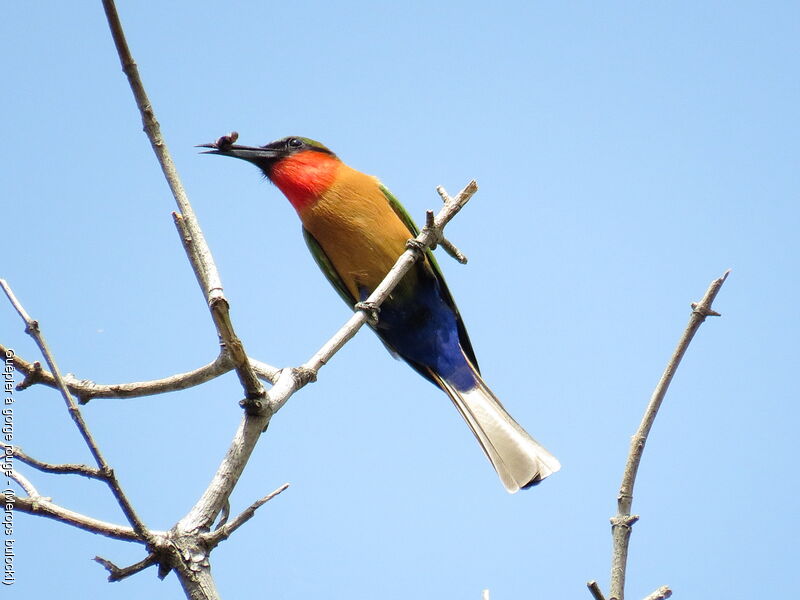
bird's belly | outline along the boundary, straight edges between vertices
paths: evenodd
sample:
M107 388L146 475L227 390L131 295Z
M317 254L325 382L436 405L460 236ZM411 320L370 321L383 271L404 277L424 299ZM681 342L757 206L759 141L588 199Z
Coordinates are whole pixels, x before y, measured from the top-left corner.
M404 232L386 231L374 223L366 224L347 222L328 224L311 232L318 241L354 297L363 299L365 292L368 296L385 277L405 249L405 243L411 234Z

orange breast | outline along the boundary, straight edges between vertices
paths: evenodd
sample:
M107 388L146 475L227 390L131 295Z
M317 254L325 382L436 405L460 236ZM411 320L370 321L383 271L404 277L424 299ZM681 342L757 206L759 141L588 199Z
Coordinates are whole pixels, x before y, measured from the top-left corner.
M360 287L371 291L377 286L405 249L405 241L412 237L405 225L396 214L380 189L378 180L340 163L336 179L322 194L316 203L303 205L298 212L305 227L319 243L354 297L360 298Z

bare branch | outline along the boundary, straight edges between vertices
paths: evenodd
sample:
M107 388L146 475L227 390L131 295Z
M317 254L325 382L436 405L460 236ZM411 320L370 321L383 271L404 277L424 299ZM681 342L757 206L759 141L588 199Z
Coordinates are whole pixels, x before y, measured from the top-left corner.
M441 245L444 250L453 258L462 264L467 264L468 260L466 256L451 242L446 238L439 229L439 238L437 243ZM445 204L446 204L452 200L443 186L437 186L437 191ZM435 223L432 222L433 213L429 209L426 216L427 217L426 222L427 227L431 228L435 227ZM430 249L435 249L436 245L435 243Z
M254 516L256 510L289 487L289 483L286 483L275 490L252 504L229 523L222 525L212 532L208 533L203 536L209 548L212 548L228 538L240 527Z
M587 587L595 600L606 600L596 580L592 580L587 583Z
M176 170L161 133L159 125L125 38L124 32L113 0L103 0L104 10L123 70L127 78L143 120L144 128L181 213L174 216L186 253L208 305L222 345L231 358L248 400L260 401L266 394L230 321L228 302L224 295L220 277L212 256ZM170 566L174 567L187 596L194 599L219 597L212 577L206 555L200 552L200 559L189 543L184 549L175 548ZM230 493L249 455L248 450L232 484L214 507L214 516ZM166 575L165 570L159 569L159 575ZM269 417L261 423L262 429ZM175 530L179 535L184 532L179 529Z
M21 462L39 470L45 472L61 474L76 474L95 479L106 480L105 476L99 469L81 464L53 464L44 462L29 456L20 447L12 447L12 455ZM30 496L36 495L28 492ZM9 446L3 445L4 449Z
M277 381L281 371L281 369L272 366L259 360L249 357L247 357L253 369L256 373L258 377L265 381L268 381L273 384Z
M98 384L88 380L77 380L68 376L67 382L71 389L76 391L80 398L81 404L87 403L92 398L121 398L140 397L182 390L202 384L228 372L233 368L227 355L221 354L213 362L191 371L170 376L162 379L147 381L107 385Z
M153 552L140 561L127 567L122 568L118 567L112 562L96 555L93 560L99 563L109 572L108 581L113 582L119 581L138 573L151 566L158 563L158 558Z
M26 324L25 330L34 340L41 351L51 371L64 400L71 418L77 427L95 461L128 521L133 527L142 539L149 540L150 534L136 513L127 497L124 493L113 471L105 460L97 444L93 438L86 424L80 411L66 385L37 322L29 316L4 279L0 279L0 286L4 291L12 305Z
M184 247L201 288L206 298L219 336L230 356L247 398L264 398L265 391L251 365L240 340L236 335L229 316L229 304L224 295L221 279L210 251L161 132L160 127L131 53L113 0L103 0L103 5L109 26L123 70L126 76L142 118L144 129L180 211L174 215Z
M665 600L672 596L672 592L668 586L662 586L655 591L651 594L647 596L644 600Z
M15 510L24 513L46 517L84 530L93 533L116 539L146 544L145 540L130 527L98 520L55 504L49 499L37 496L38 497L15 497ZM150 535L155 538L163 537L166 533L150 530Z
M617 500L618 504L618 514L611 519L613 544L610 590L610 600L623 600L629 542L631 533L631 527L639 517L630 513L632 505L634 484L648 435L674 375L693 337L707 316L720 316L710 307L730 272L728 269L720 278L712 281L702 300L691 305L693 309L687 326L665 370L652 395L636 434L633 436Z
M20 357L14 352L0 344L0 351L6 356L11 356L15 369L25 375L24 379L16 387L17 391L21 391L35 384L42 382L43 378L42 376L43 370L40 362L36 361L32 363L29 363ZM52 387L55 387L55 381L50 373L47 373L52 383Z
M223 350L230 356L247 399L252 400L264 399L266 393L249 361L242 342L236 334L230 318L230 305L224 294L210 251L197 225L194 230L190 225L195 218L193 214L183 214L173 213L174 222L180 233L185 252L200 283L207 279L214 282L213 286L204 289L213 320L218 333ZM189 206L187 198L185 205Z
M99 384L87 379L79 379L68 373L63 378L70 392L76 396L80 404L85 404L95 398L127 398L140 397L188 389L211 380L232 370L234 365L228 355L223 351L213 362L188 372L176 374L162 379L118 384ZM24 374L26 378L15 388L21 391L35 384L41 384L54 388L59 387L51 372L42 369L40 362L28 362L14 353L12 358L15 369ZM254 370L260 379L273 383L281 370L256 359L249 358ZM7 348L0 343L0 354L6 353Z
M9 478L17 482L20 486L29 496L34 497L39 497L40 495L34 485L22 474L15 470L11 470L8 474Z

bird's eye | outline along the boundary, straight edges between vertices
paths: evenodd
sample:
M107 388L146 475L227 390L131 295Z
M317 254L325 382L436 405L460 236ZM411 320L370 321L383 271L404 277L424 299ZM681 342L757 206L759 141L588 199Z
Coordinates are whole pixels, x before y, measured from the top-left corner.
M297 138L291 138L288 142L288 146L292 148L298 148L302 146L303 144L302 140L301 140Z

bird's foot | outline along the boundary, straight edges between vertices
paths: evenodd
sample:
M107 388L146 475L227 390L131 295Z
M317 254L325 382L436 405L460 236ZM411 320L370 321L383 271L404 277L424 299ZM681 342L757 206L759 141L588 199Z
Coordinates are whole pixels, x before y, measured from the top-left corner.
M414 250L418 255L418 257L423 257L426 250L426 246L422 243L417 240L412 238L406 241L406 249Z
M367 320L370 325L375 326L377 325L379 318L380 307L373 302L363 301L365 302L359 302L354 305L354 309L362 311L366 314Z

